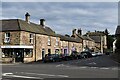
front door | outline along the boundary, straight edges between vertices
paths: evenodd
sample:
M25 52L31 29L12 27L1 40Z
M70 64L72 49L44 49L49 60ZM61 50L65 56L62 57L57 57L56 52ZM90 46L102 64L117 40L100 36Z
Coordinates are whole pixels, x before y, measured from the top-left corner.
M15 62L23 62L23 54L24 50L22 49L15 49Z
M42 60L44 60L45 54L45 49L42 49Z

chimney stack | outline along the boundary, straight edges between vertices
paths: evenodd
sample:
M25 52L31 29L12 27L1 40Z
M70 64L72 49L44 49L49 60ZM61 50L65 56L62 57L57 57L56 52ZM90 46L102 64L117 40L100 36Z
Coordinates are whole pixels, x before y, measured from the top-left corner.
M45 19L40 19L40 25L45 26Z
M80 29L82 28L78 29L77 33L78 31L78 35L82 36L80 35L82 35L82 30Z
M74 35L75 37L76 33L76 29L73 29L72 31L72 35Z
M25 15L25 20L28 24L30 21L29 22L30 17L30 14L27 12Z

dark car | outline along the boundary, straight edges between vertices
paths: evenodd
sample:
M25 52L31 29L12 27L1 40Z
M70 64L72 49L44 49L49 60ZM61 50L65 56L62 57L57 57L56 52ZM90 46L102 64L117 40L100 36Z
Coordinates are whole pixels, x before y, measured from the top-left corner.
M88 58L92 57L92 53L88 51L83 51L85 52L81 52L81 57L84 58Z
M59 54L46 54L44 60L44 62L54 62L61 61L60 56Z
M70 58L69 54L60 54L60 56L61 60L65 60L66 61L70 60Z
M72 60L73 59L80 59L81 57L80 53L76 52L78 51L73 51L70 56Z

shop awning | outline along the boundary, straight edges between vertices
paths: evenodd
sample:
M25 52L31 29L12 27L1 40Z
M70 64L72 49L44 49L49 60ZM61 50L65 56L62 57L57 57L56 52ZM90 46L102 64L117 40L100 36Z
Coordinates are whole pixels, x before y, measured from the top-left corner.
M0 46L0 48L33 48L33 46L23 45L7 45L3 46Z

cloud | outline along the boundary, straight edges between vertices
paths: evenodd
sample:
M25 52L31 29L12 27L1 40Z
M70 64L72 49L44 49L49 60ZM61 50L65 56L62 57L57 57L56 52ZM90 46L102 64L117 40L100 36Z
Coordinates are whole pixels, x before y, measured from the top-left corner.
M2 4L2 18L16 18L23 19L24 21L24 16L26 12L29 12L31 16L30 18L32 22L39 24L40 17L41 18L45 18L46 20L46 24L48 25L54 30L58 33L63 34L71 34L71 30L74 28L80 28L80 26L83 30L83 33L87 32L85 31L103 30L107 28L109 28L111 34L114 34L115 29L116 29L118 17L118 4L114 2L111 3L111 2L75 2L69 3L65 2L61 3L57 2L44 2L46 3L40 2L4 2Z

